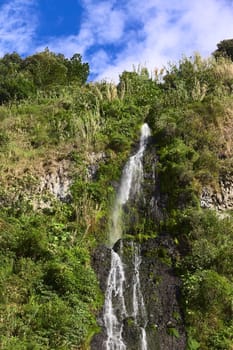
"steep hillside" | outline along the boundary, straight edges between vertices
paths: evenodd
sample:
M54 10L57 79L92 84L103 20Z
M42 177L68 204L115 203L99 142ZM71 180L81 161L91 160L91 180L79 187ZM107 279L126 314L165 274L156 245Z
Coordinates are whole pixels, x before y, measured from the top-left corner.
M110 212L118 186L123 166L131 153L137 148L140 126L145 120L153 132L144 159L144 195L150 205L139 204L138 218L125 234L126 243L130 240L141 243L146 260L141 264L145 270L143 285L151 293L152 285L159 288L158 300L152 303L158 309L166 281L174 281L179 288L180 296L174 303L182 317L182 323L169 310L158 318L151 317L161 330L161 344L179 344L179 333L175 327L166 328L168 316L173 318L183 335L180 341L189 350L232 349L233 255L233 220L232 216L233 198L233 101L232 97L233 77L233 62L224 58L203 60L198 55L190 59L185 58L178 63L150 77L146 68L121 74L119 85L107 83L85 83L89 67L81 62L81 56L75 56L71 61L47 51L22 60L15 53L0 60L0 69L4 74L0 94L0 161L1 167L0 190L0 315L0 349L8 350L13 349L89 349L91 338L101 329L97 324L97 316L104 302L104 294L95 273L100 267L91 265L101 245L107 245ZM155 260L167 276L159 285L159 280L150 284L150 278L156 273ZM49 67L48 71L43 70L44 65Z

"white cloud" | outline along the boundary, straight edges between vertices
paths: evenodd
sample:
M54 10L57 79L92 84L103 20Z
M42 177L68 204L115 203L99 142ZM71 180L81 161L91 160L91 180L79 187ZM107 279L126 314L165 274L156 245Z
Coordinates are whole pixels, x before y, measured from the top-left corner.
M219 41L233 36L233 8L229 1L219 0L197 0L193 1L179 0L148 0L140 3L136 0L129 0L125 2L111 0L107 1L83 0L85 14L80 31L76 36L72 36L58 40L54 40L47 46L54 48L63 48L62 52L69 55L75 52L80 52L91 65L92 72L97 75L97 79L117 79L119 74L124 70L132 70L133 65L145 65L152 71L157 67L165 65L170 61L176 61L184 55L191 56L196 50L205 56L210 55ZM114 50L114 45L119 47ZM107 45L112 45L111 49ZM88 54L90 49L92 53Z
M204 56L210 55L215 49L217 43L224 39L233 37L233 6L231 0L197 0L193 1L181 0L147 0L143 2L136 0L82 0L83 11L78 32L68 36L52 37L37 47L34 37L37 23L32 6L37 0L6 0L4 5L0 6L0 54L15 50L21 53L31 53L35 47L37 52L48 46L52 51L64 53L68 57L77 52L81 53L84 60L89 62L93 73L99 79L117 79L119 74L124 70L132 70L133 65L145 65L152 71L157 67L165 66L169 61L173 62L179 60L183 55L190 56L197 50Z
M132 0L128 2L127 10L128 18L132 21L140 19L142 24L141 35L144 39L141 41L137 41L132 37L125 48L117 56L114 62L108 65L108 67L104 66L102 71L99 69L98 79L113 78L117 78L118 73L125 69L131 69L133 64L146 64L148 68L152 70L157 66L161 66L166 65L168 61L176 61L181 58L183 54L187 56L192 55L195 51L199 51L202 55L207 56L215 49L216 45L220 40L233 37L233 10L232 6L229 2L222 0L198 0L189 2L180 0L169 1L163 0L148 0L147 2L138 4L137 0Z
M0 56L1 56L8 52L16 51L21 54L28 52L29 48L30 48L37 24L36 18L34 15L34 0L12 0L4 3L0 8Z
M92 0L83 0L84 12L83 20L81 24L80 32L75 35L71 35L66 37L57 38L52 36L49 41L37 48L38 51L48 46L52 51L61 52L68 56L72 56L76 51L83 55L93 46L99 46L97 51L101 50L101 45L106 45L121 40L124 33L124 26L126 19L124 10L114 8L114 1L104 1L96 2Z
M96 3L94 2L88 1L86 8L87 15L86 17L85 24L92 33L95 39L98 44L104 44L113 42L116 40L120 40L124 32L125 14L123 11L115 8L113 2L109 1L105 1Z

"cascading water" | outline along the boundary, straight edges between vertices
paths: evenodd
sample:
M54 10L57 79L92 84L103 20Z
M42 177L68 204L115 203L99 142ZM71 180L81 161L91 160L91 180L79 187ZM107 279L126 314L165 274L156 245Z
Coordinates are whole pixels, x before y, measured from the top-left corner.
M107 339L104 345L104 349L109 350L126 350L127 348L122 336L123 330L123 322L126 317L132 317L135 323L141 329L141 350L147 350L146 328L147 320L146 311L140 285L140 279L139 270L141 262L140 251L139 247L132 243L133 257L133 272L132 307L132 313L128 314L126 308L126 304L124 296L125 282L126 284L124 268L121 256L122 252L122 245L118 255L112 248L111 255L111 266L107 282L107 287L105 295L104 316L104 322L107 334ZM143 178L143 166L142 162L144 153L150 134L150 130L147 124L142 124L140 142L139 148L135 155L131 156L129 160L124 167L119 190L117 196L112 215L112 226L110 229L110 235L109 240L112 247L121 237L123 225L122 216L123 205L127 203L130 198L135 198L139 195Z
M147 315L143 297L141 290L140 277L139 271L141 263L140 246L136 245L132 242L132 248L134 252L133 257L134 274L133 287L133 315L135 323L139 326L140 326L141 332L141 350L147 350L147 344L146 333L145 329L147 324Z
M115 242L121 238L122 234L122 225L121 218L122 208L124 204L126 204L130 196L134 197L139 194L143 177L143 166L142 162L148 139L150 135L150 127L146 123L141 126L141 132L140 143L139 148L136 154L130 157L123 170L122 176L119 189L117 196L112 214L112 227L110 227L110 238L109 236L110 245L113 246Z
M108 338L106 342L106 350L126 350L125 344L122 339L122 322L127 313L125 303L123 292L124 288L125 277L123 265L120 257L117 253L112 250L111 253L111 267L107 283L107 287L105 299L104 321L107 331ZM119 311L117 316L116 314L117 308Z

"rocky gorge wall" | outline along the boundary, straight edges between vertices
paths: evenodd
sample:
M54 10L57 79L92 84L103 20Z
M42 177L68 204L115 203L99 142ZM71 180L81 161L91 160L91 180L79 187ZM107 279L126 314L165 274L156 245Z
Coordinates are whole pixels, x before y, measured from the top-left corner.
M128 217L127 227L124 238L116 243L113 248L121 257L125 271L125 282L124 297L126 305L127 313L123 321L123 326L122 337L127 350L142 350L141 339L141 333L140 320L136 324L133 318L132 302L133 288L135 281L135 269L134 260L135 248L140 252L140 264L139 268L140 282L140 286L144 301L147 320L145 329L147 340L147 350L182 350L186 348L186 335L182 310L180 306L180 295L181 281L176 275L173 266L177 253L177 248L172 239L166 234L156 237L156 226L165 214L166 199L160 195L159 186L159 181L157 176L156 165L157 158L154 146L150 144L145 154L144 161L144 179L142 187L142 193L139 200L124 207ZM111 255L111 250L104 246L99 246L95 251L93 255L92 264L99 280L102 292L105 293L107 287L106 283L110 269ZM104 325L103 314L103 308L98 316L98 323L100 327L100 333L94 336L91 343L91 350L101 349L105 350L104 344L107 333ZM143 221L146 227L144 234L140 235L139 227L141 227ZM150 237L152 228L154 229L154 238ZM132 238L128 238L127 234L130 234Z
M136 243L140 248L141 254L140 277L141 287L148 319L146 329L148 350L181 350L186 348L186 336L182 312L179 304L180 286L180 282L179 278L175 276L171 263L172 256L175 254L175 250L169 237L161 237L157 239L150 239L140 244ZM125 294L126 306L130 313L134 275L132 242L129 240L123 240L123 262L126 267L125 272L126 277L125 288ZM98 248L93 256L93 266L100 282L101 288L104 294L106 288L106 282L110 267L110 249L103 246ZM134 324L132 317L128 316L124 320L122 336L127 350L141 350L140 328ZM98 318L99 325L102 329L101 332L94 337L91 344L91 349L105 349L102 345L106 337L106 332L103 321L103 309ZM120 247L120 242L119 240L113 249L119 253Z

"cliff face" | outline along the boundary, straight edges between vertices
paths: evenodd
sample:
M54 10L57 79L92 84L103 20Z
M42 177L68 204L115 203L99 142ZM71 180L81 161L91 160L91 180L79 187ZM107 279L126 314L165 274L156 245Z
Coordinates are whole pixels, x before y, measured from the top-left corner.
M220 166L220 173L217 180L217 184L214 186L207 185L203 187L200 198L201 208L215 209L219 213L224 213L229 210L233 210L233 174L232 170L233 148L233 107L231 102L228 108L224 109L224 113L218 123L218 135L215 137L219 139L218 159Z
M80 172L68 154L63 154L63 156L55 155L46 159L42 158L37 163L35 167L25 169L20 173L14 173L7 175L7 180L8 182L4 192L0 196L0 202L4 205L10 205L19 201L24 200L32 206L34 210L41 210L52 207L54 201L60 201L64 203L72 201L71 191L70 189L74 181L74 177L80 177ZM94 178L99 166L99 163L104 161L106 157L104 152L96 153L92 152L87 154L85 161L85 172L87 180L92 181Z
M125 238L115 244L114 249L121 257L125 268L125 290L124 294L128 313L123 321L122 338L128 350L141 350L141 329L132 316L132 297L135 271L132 244L134 244L140 252L141 261L139 270L141 290L144 300L147 317L146 332L148 350L176 350L186 349L188 344L196 344L190 335L188 341L187 326L184 319L184 313L188 311L183 309L185 300L189 303L186 295L187 287L191 289L197 287L192 285L192 272L194 276L194 282L200 265L195 266L195 254L203 255L199 247L197 254L195 250L199 240L188 240L183 232L195 231L195 223L185 222L179 227L178 219L174 216L172 225L172 233L169 228L170 215L167 209L170 197L165 192L161 193L160 184L161 180L157 166L159 162L155 146L152 139L144 155L144 178L140 200L132 203L125 207L126 214L130 212L129 205L133 206L132 215L128 218ZM219 186L204 186L199 199L200 207L206 210L210 209L214 212L223 213L223 219L227 212L233 208L233 184L232 177L230 173L219 176ZM107 277L110 269L110 250L102 247L97 249L93 258L93 266L100 282L101 289L105 294ZM98 323L101 328L101 332L93 337L91 345L92 350L104 347L107 335L103 318L103 308L98 317ZM182 214L185 209L181 196L178 200L178 206L173 208ZM179 276L183 273L187 273L184 288ZM204 241L208 234L206 230L199 239ZM206 255L208 260L208 254L213 254L209 250ZM164 221L169 224L163 226ZM208 264L203 267L208 269ZM184 267L181 266L184 260ZM192 298L192 293L188 298ZM189 311L191 316L193 311ZM198 298L196 302L199 305Z
M154 145L150 143L144 158L144 180L142 188L142 199L134 204L136 212L131 218L128 232L139 248L141 256L140 272L141 289L144 299L148 319L146 328L147 336L148 350L181 350L186 348L187 340L183 312L180 299L181 289L181 281L175 271L175 262L180 258L177 246L172 238L164 231L159 237L149 238L149 236L155 236L159 223L167 217L166 209L168 197L160 192L160 180L158 176L157 165L158 159ZM74 165L71 160L67 159L46 160L42 163L36 177L36 181L32 182L28 177L28 182L24 181L23 191L9 192L7 197L0 198L3 204L11 200L16 201L22 196L32 203L35 210L48 208L54 200L66 202L72 200L70 196L70 188L74 171ZM133 252L131 246L132 241L127 238L123 240L123 249L122 260L126 267L126 283L125 296L130 316L125 317L123 329L123 338L128 350L141 350L141 335L139 327L135 325L130 314L132 295L132 286L134 282ZM204 187L200 198L201 208L215 209L220 213L233 209L233 182L230 174L220 179L218 188ZM102 292L105 293L107 279L111 263L110 250L104 246L99 246L92 256L92 265L98 278ZM89 181L94 180L100 163L105 161L106 155L102 153L91 153L88 157L85 164ZM93 350L100 349L106 337L106 330L104 329L103 310L98 314L98 323L101 328L101 332L93 337L91 344ZM144 220L147 227L141 238L139 228ZM114 250L120 254L120 241L115 245Z
M165 233L156 237L156 227L165 215L166 198L161 195L159 189L159 182L156 169L157 158L154 146L150 143L144 158L144 179L139 200L129 203L124 209L127 215L127 227L124 238L116 243L113 248L121 258L124 268L125 277L124 286L124 296L127 313L122 321L122 338L127 350L142 350L142 328L146 324L145 328L147 343L147 350L181 350L186 348L186 335L182 310L180 305L181 281L176 275L173 264L177 258L178 252L172 238ZM107 287L106 283L110 269L110 249L103 246L97 248L93 255L92 263L100 283L101 289L105 295ZM105 349L107 336L103 317L104 309L102 309L98 317L98 322L102 332L94 336L91 344L91 349ZM140 283L140 290L136 293L144 299L138 302L145 305L145 311L139 313L139 320L135 321L133 301L136 283ZM139 273L140 282L135 279ZM151 234L156 238L148 238ZM136 271L136 264L139 270ZM130 234L131 238L126 237Z
M141 350L141 332L140 325L135 324L132 314L132 307L133 284L135 283L134 250L140 248L141 262L139 271L140 277L140 284L141 290L144 300L147 317L146 331L147 339L147 350L181 350L186 348L186 335L184 327L183 315L179 304L180 288L181 281L175 276L174 271L171 265L172 256L176 254L175 249L169 237L161 237L157 239L150 239L141 244L137 243L133 248L131 240L123 240L123 250L119 240L113 249L121 255L125 268L125 288L124 295L128 314L123 321L123 329L122 336L127 350ZM99 279L102 290L104 294L106 290L106 282L110 267L110 250L100 246L96 251L93 257L93 265ZM91 349L104 349L103 345L106 338L106 331L103 320L103 309L98 318L99 324L102 328L101 332L94 337L91 344Z
M223 213L228 210L232 210L233 208L233 176L230 175L226 176L219 181L219 186L218 190L215 189L211 187L204 187L201 194L201 208L216 209L219 213Z

